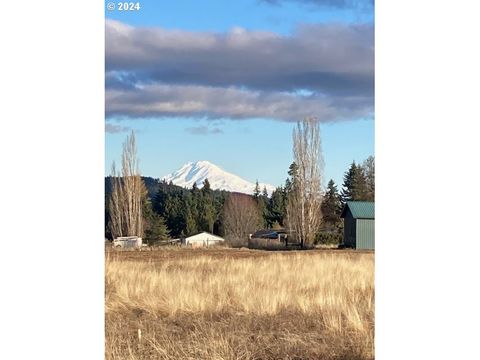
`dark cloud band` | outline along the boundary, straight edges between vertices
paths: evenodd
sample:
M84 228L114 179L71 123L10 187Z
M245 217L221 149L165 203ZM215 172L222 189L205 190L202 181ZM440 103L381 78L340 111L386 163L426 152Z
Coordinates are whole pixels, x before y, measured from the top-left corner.
M281 36L272 32L252 31L236 28L227 33L204 33L167 30L159 28L137 28L107 19L106 30L106 62L107 116L147 117L164 116L181 116L242 119L256 117L265 117L287 121L296 120L304 116L317 116L320 120L329 121L370 116L373 111L374 71L374 33L372 25L306 25L301 27L291 36Z
M371 97L326 97L313 95L309 96L276 92L251 91L232 88L226 88L186 85L155 85L149 85L133 90L106 89L106 106L107 116L116 117L182 117L216 119L221 119L225 118L238 120L256 118L266 118L287 121L294 121L309 116L314 116L323 121L346 120L361 117L372 117L372 101Z

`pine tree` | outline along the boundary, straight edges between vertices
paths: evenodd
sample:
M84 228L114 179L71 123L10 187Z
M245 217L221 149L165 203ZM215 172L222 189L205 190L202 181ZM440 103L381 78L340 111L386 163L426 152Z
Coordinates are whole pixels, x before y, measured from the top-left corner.
M288 174L292 180L292 182L294 178L295 179L298 173L298 166L295 162L291 162L293 163L289 166L289 169Z
M197 221L196 220L194 214L193 216L191 211L187 211L186 214L186 227L185 232L187 236L190 236L195 234L198 233Z
M259 198L261 204L262 214L264 225L266 227L270 228L272 224L270 210L269 212L269 207L270 199L268 195L268 191L267 190L265 185Z
M253 193L254 198L257 199L260 195L260 188L259 183L257 178L255 186Z
M355 179L354 196L353 200L358 201L367 201L368 199L368 191L366 179L364 171L362 167L358 165Z
M268 192L266 186L264 185L262 192L262 195L264 198L268 198Z
M168 195L168 189L169 185L165 182L167 181L162 181L160 184L159 188L153 200L153 210L162 216L165 212L165 206Z
M260 224L264 227L268 227L269 225L267 204L269 199L268 198L268 193L265 186L263 193L260 189L260 186L257 178L253 194L253 196L258 206L259 211L262 216L262 224Z
M185 207L185 195L187 191L173 185L161 184L155 197L153 207L158 214L164 218L171 235L174 237L178 236L186 228Z
M183 197L183 202L182 211L185 221L185 226L184 233L188 236L198 233L198 213L199 215L198 206L198 202L201 195L201 191L197 188L193 187L191 191L186 191Z
M324 199L322 203L322 207L323 221L325 225L330 226L336 227L340 222L340 217L342 206L340 196L336 185L333 180L330 180L327 186L327 190L324 196Z
M215 222L216 218L216 215L215 210L212 203L205 199L204 198L201 204L201 211L199 217L198 230L203 231L205 231L213 233L213 226Z
M204 182L203 183L202 192L205 193L211 192L211 188L210 184L208 180L208 178L205 178Z
M157 214L154 210L153 205L149 198L145 197L143 210L145 222L144 226L145 228L145 240L149 245L153 245L161 241L167 240L169 237L169 231L166 225L164 218Z
M356 165L354 161L353 161L350 167L346 173L345 173L343 178L344 182L343 183L343 187L341 193L341 199L344 204L348 201L352 200L352 188L356 171Z
M177 235L184 231L186 227L184 213L185 209L183 195L181 191L176 191L168 197L166 205L166 219L168 227L170 228L173 234Z
M286 195L285 191L282 187L278 187L273 191L269 202L268 203L269 221L273 226L276 222L280 226L284 226L284 220L286 213Z
M268 197L268 192L266 186L264 186L261 194L257 199L258 204L262 215L263 221L263 226L265 227L269 227L273 224L270 220L270 215L269 206L270 200Z
M345 173L344 178L343 188L341 194L341 199L343 204L347 201L366 201L368 198L368 193L366 181L364 172L361 166L359 166L353 161L348 171Z
M198 208L199 212L199 217L197 223L198 230L203 231L207 231L213 233L213 228L216 218L216 214L214 205L213 196L208 179L203 182L203 187L201 191L202 194L200 200Z
M298 173L298 167L296 163L295 162L291 162L293 163L289 166L288 174L289 176L286 180L285 187L285 191L287 194L291 192L293 188L294 183Z
M158 214L154 213L150 219L150 223L146 231L145 235L147 243L150 245L158 244L159 242L164 241L169 239L169 232L164 219L160 216Z
M292 186L292 182L290 178L288 178L285 180L285 184L284 188L286 193L288 194L291 190Z

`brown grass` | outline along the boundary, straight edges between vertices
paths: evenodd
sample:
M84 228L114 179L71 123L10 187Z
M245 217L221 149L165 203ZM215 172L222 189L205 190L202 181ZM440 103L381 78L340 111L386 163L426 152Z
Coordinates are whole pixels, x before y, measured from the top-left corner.
M169 250L156 251L167 255L166 259L148 252L138 255L135 261L126 260L114 253L106 257L106 359L372 359L374 335L374 255L348 252L296 251L282 253L218 249L211 252L188 250L193 256L175 256L185 251ZM240 257L228 256L233 252L252 255ZM143 334L140 341L138 337L139 328ZM297 274L309 274L301 277Z

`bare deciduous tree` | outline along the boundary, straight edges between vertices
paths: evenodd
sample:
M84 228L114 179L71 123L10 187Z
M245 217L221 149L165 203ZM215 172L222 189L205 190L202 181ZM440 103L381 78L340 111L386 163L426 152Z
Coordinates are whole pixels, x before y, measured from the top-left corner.
M370 201L374 201L375 199L375 159L373 156L369 156L363 163L362 166L365 176L366 183L367 189L367 200Z
M246 242L248 239L248 235L252 233L260 227L262 222L260 211L255 200L249 196L233 193L228 196L225 202L224 209L224 222L225 234L228 239L232 241L242 241Z
M302 122L298 122L296 127L293 131L293 149L294 161L296 165L294 174L292 187L288 197L287 206L287 223L294 237L301 243L302 247L313 244L315 236L319 229L322 218L321 210L322 196L323 166L323 158L321 149L320 130L318 121L314 118L306 118Z
M112 166L112 192L109 203L110 215L110 229L113 237L124 236L138 236L143 237L143 216L142 211L145 192L146 188L140 175L136 147L135 135L133 131L127 138L123 145L121 173L117 173L114 162Z

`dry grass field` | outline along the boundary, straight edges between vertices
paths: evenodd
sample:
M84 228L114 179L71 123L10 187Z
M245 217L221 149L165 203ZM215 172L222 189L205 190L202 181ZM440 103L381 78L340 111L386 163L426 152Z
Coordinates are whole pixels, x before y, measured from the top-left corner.
M374 253L359 253L351 251L295 251L277 252L225 249L165 249L148 252L107 252L106 263L106 359L246 359L373 359L374 334Z

